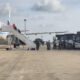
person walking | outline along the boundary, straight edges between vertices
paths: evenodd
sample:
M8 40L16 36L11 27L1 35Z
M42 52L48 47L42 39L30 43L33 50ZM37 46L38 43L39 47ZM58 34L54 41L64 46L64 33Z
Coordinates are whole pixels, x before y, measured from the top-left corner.
M36 46L36 50L39 50L40 46L40 43L37 39L35 42Z
M46 41L47 49L48 50L52 49L51 48L50 41L48 41L47 43Z

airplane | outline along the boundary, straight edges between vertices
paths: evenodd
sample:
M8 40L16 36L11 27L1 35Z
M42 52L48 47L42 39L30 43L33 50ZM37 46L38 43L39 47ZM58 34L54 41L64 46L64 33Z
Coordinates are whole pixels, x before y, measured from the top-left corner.
M0 31L2 32L0 32L2 35L3 39L5 39L7 38L8 42L8 47L10 50L12 43L16 49L15 45L19 45L20 42L26 44L30 50L32 49L36 49L36 47L35 43L30 40L22 33L20 33L26 31L24 30L20 31L19 28L18 30L15 24L11 25L9 21L9 19L7 23L8 24L5 24L1 23L0 26ZM46 34L54 34L54 33L58 34L62 33L66 33L68 31L64 31L62 32L45 32L31 33L26 33L26 35L33 35ZM17 43L16 40L15 39L17 39ZM30 30L25 30L28 31ZM4 37L5 35L5 38Z
M23 42L24 43L28 46L28 50L36 49L36 45L33 41L29 40L24 34L20 33L25 31L25 30L20 31L21 30L17 28L15 24L12 24L11 26L10 22L11 10L9 10L9 18L7 24L2 23L1 21L0 24L0 34L1 32L3 39L5 34L6 36L5 40L7 37L8 41L8 49L11 49L11 45L13 44L15 48L17 44L18 45L19 45L19 41ZM26 33L26 35L33 35L44 34L48 34L57 33L55 34L60 33L66 33L66 31L62 32L45 32L39 33L41 32L35 33ZM16 40L15 39L17 39L17 43ZM27 31L28 31L30 30L26 30Z
M14 48L16 48L15 45L18 45L19 46L18 42L21 43L19 41L21 41L21 42L26 44L27 45L29 50L34 49L36 49L36 47L35 43L30 40L23 34L22 34L20 30L18 29L17 28L15 25L16 24L10 25L9 20L7 25L3 25L3 23L0 27L0 31L3 32L0 34L4 35L7 34L5 39L8 38L8 49L12 49L11 48L12 43L14 46ZM57 34L62 33L66 33L68 31L64 31L62 32L45 32L31 33L26 33L26 35L33 35L46 34L52 34L56 33ZM15 39L17 38L18 41L16 42ZM23 33L25 30L22 30ZM27 31L28 31L28 30L27 29ZM7 38L7 36L8 36L8 37ZM14 37L13 38L13 36L14 36Z

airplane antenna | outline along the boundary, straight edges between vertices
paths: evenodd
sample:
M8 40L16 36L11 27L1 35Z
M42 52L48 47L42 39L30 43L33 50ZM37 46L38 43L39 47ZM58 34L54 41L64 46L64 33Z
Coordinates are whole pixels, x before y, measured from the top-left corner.
M11 10L9 10L9 21L10 23L11 14Z
M8 22L10 26L10 22L11 14L11 8L9 3L7 3L7 7L8 13L9 14L8 17Z

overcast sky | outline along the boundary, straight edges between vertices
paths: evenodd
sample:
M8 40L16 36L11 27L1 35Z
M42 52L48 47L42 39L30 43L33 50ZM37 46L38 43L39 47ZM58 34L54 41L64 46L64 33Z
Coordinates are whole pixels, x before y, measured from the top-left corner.
M6 22L8 19L8 9L10 9L12 13L11 14L11 23L15 23L16 24L18 28L23 29L24 29L24 20L26 17L27 21L27 25L26 25L28 30L30 30L30 32L41 32L56 31L68 31L73 32L80 31L80 0L0 0L0 21L7 23Z

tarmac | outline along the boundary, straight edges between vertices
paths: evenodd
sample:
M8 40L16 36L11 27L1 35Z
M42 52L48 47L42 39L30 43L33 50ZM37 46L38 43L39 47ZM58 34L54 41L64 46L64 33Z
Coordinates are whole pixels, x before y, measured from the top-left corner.
M52 50L48 51L47 52L46 47L42 47L39 51L35 51L19 50L13 50L7 51L4 49L0 49L0 80L80 80L80 50Z

